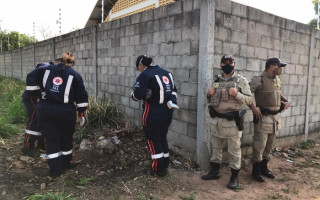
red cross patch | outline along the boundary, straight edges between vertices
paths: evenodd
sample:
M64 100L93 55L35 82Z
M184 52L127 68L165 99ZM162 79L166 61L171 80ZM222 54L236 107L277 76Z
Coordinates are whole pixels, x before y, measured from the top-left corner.
M60 77L57 77L53 78L53 84L56 85L61 85L63 83L63 79Z
M162 79L165 84L169 84L169 80L166 76L162 76Z

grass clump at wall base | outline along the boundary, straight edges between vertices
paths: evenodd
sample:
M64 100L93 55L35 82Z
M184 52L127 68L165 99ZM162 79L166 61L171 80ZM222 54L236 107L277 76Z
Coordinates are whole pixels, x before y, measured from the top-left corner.
M92 95L89 99L88 109L85 113L85 117L86 121L83 127L77 127L74 136L74 140L78 143L80 143L82 139L104 128L108 127L125 128L129 128L129 122L126 116L121 112L119 110L116 103L110 100L98 100L94 97Z
M0 137L7 137L15 133L18 133L22 124L26 122L27 118L26 111L22 102L21 101L21 96L25 88L25 83L16 79L0 76Z

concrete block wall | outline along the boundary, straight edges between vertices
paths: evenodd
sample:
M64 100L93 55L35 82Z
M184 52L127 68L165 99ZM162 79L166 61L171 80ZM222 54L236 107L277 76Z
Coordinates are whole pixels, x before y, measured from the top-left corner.
M30 46L23 47L22 50L22 80L26 80L26 77L29 72L33 70L35 66L34 62L34 46L32 45L28 45Z
M0 55L0 74L1 76L5 76L5 63L4 56L5 58L4 53L3 53L1 54Z
M173 73L175 84L178 89L180 110L174 112L173 120L168 135L168 141L170 141L170 146L177 151L183 151L183 153L195 159L196 135L197 77L199 35L200 15L199 1L188 0L186 1L179 1L173 4L127 17L104 24L98 28L97 54L98 94L99 97L110 98L114 101L119 103L119 107L135 125L141 125L141 114L142 116L141 102L133 102L130 97L131 89L139 73L136 71L135 64L137 57L145 54L153 58L154 63Z
M278 137L282 137L291 136L304 133L305 111L308 74L309 57L311 30L309 26L276 16L270 14L251 7L232 2L220 0L215 0L216 4L215 47L215 55L214 68L218 69L221 56L225 53L234 54L238 72L243 75L250 81L252 77L260 74L265 68L265 62L270 57L278 57L283 61L288 63L281 76L282 86L282 94L292 101L291 107L282 114L282 128ZM243 145L250 145L252 141L253 128L251 111L246 113L245 122L245 128L242 140Z

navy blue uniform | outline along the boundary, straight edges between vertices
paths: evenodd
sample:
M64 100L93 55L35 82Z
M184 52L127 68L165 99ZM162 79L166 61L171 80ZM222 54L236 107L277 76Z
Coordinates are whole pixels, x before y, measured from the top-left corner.
M37 92L29 92L34 90L27 90L28 89L33 89L31 88L26 88L26 89L22 95L22 101L26 109L27 113L28 119L25 132L24 142L24 146L25 150L30 150L35 149L35 142L37 142L37 146L41 149L45 149L44 139L41 133L36 115L36 106L41 96L41 94L39 90L35 90ZM48 62L50 63L41 63L36 66L35 69L40 68L44 68L54 63Z
M169 101L176 103L177 99L177 91L171 73L157 66L149 66L139 75L133 88L132 99L144 100L143 109L142 122L148 147L150 149L152 161L152 171L156 173L156 174L164 172L164 170L168 168L169 162L169 151L168 144L166 139L168 131L172 118L173 110L168 108L167 103ZM152 91L152 94L149 98L150 90Z
M76 116L76 108L79 113L83 113L86 109L88 105L88 95L81 76L71 67L59 64L57 65L51 65L45 68L37 69L28 74L27 79L27 86L34 89L38 88L42 90L41 99L37 106L37 114L40 126L41 132L44 136L46 145L47 157L48 164L50 168L50 176L59 175L72 161L73 135L75 130ZM76 102L77 106L73 103Z

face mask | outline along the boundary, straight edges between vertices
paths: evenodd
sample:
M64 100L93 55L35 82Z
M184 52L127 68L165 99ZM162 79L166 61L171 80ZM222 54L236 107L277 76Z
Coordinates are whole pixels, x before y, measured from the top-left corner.
M274 74L276 75L280 75L282 72L282 68L279 67L274 69Z
M227 64L223 66L222 65L222 70L225 74L229 74L234 70L234 66L230 65L231 64Z

